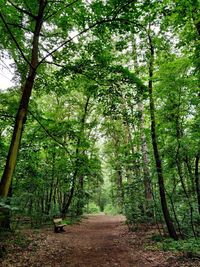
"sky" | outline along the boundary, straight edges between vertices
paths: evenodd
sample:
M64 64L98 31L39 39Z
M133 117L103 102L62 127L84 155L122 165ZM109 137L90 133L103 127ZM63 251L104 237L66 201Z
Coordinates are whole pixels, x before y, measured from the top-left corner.
M9 59L8 58L2 59L0 57L0 91L3 91L12 86L15 85L13 81L12 81L14 74L13 75L13 70L11 66L11 65L13 62Z

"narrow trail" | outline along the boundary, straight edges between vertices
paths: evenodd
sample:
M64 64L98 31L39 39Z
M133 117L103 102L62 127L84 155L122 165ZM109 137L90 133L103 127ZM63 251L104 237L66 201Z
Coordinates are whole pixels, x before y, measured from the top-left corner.
M137 232L129 233L123 216L92 215L94 216L89 216L79 224L71 226L66 226L64 233L53 233L51 229L43 231L40 241L33 243L25 250L19 252L15 251L15 256L12 260L12 254L10 254L9 260L2 263L2 267L72 267L113 267L117 266L122 267L160 267L198 266L196 265L177 262L176 257L169 253L165 252L145 250L145 240L147 240L147 232L143 228L141 232Z
M120 240L120 236L124 227L124 218L120 216L105 216L100 215L96 216L91 216L82 223L81 225L73 227L66 231L68 247L68 253L64 255L58 266L69 266L92 267L97 266L101 267L106 266L141 266L137 264L139 259L134 259L134 265L133 264L133 258L130 254L127 246ZM62 247L66 246L66 239L62 237ZM54 238L49 242L53 242L56 240ZM55 263L58 262L56 259Z

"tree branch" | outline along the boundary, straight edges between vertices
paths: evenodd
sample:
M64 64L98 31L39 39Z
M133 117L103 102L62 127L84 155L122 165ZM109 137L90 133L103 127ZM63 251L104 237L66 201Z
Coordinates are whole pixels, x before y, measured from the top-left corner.
M2 19L3 23L5 26L13 41L21 54L23 58L28 64L30 67L31 65L31 64L24 54L21 48L13 34L10 29L7 22L5 20L2 13L0 11L0 18Z
M116 13L113 15L113 19L117 17L120 12L120 11L124 10L124 8L128 6L134 2L135 2L135 0L131 0L129 1L126 3L125 3L121 6L120 6L117 8L116 9L114 13Z
M137 26L135 21L133 21L121 18L117 18L113 17L115 18L104 19L100 21L98 21L88 27L84 29L80 32L78 33L73 37L71 37L67 40L63 42L54 49L51 51L38 62L38 66L37 67L42 63L50 56L54 54L56 52L61 48L63 47L74 40L76 38L87 32L92 29L99 25L106 23L116 22L118 22L116 21L125 23L124 22L133 24L138 27L145 27L142 25L137 23Z
M8 118L15 119L15 116L10 115L5 113L0 113L0 117L4 118Z
M72 160L72 156L71 154L66 147L65 144L56 139L50 132L38 119L33 113L34 112L31 112L30 110L28 111L31 115L38 123L41 127L51 139L52 139L58 144L67 152L70 157L70 160Z
M37 18L37 16L36 16L30 12L24 9L19 7L19 6L14 4L14 3L9 0L7 0L14 8L21 12L22 12L27 15L31 17L36 20Z
M13 23L7 23L7 25L22 29L28 32L29 32L33 33L34 32L29 29L25 27L21 24Z
M102 20L95 23L84 29L73 37L71 37L67 40L63 42L58 46L50 52L44 57L39 61L38 66L45 61L46 57L47 58L56 52L61 48L67 44L71 42L76 38L80 36L90 30L98 25L100 25L104 23L114 22L113 21L113 19L106 19L108 20L104 19L106 20Z
M56 10L58 11L55 11L51 14L48 16L44 17L44 20L47 20L51 17L55 15L60 11L62 11L60 10ZM74 1L66 5L61 9L63 10L64 9L68 8L69 7L75 3L79 1L80 0L74 0Z

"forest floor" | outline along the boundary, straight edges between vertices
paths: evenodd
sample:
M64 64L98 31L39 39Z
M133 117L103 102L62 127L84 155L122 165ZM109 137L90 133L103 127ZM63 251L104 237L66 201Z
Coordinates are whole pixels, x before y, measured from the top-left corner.
M65 227L65 232L55 233L49 227L38 231L26 230L25 234L28 242L23 242L19 235L18 245L11 245L6 254L0 262L0 266L5 267L83 267L113 267L117 266L122 267L180 267L185 266L200 267L200 261L185 258L179 254L152 249L155 245L151 239L152 234L156 229L148 229L143 225L133 232L128 231L124 217L120 216L98 215L90 215L83 219L81 223Z

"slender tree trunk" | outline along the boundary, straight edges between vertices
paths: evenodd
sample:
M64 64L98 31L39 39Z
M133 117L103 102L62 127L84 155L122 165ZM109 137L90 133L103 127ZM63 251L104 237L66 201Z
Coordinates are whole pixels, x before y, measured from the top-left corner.
M62 218L65 218L71 204L74 194L75 190L76 180L78 172L78 168L76 167L75 171L72 178L72 183L70 191L68 195L66 194L64 198L62 212Z
M180 224L177 216L175 207L173 199L174 192L176 189L176 185L175 185L172 191L172 193L170 196L168 193L168 197L170 201L174 216L177 226L180 236L183 238L183 234L182 233Z
M121 213L123 213L124 199L124 194L123 181L122 172L120 166L118 166L117 175L117 180L118 196L118 201L120 212Z
M195 179L196 191L197 197L198 209L200 215L200 190L199 175L199 161L200 157L199 159L199 153L196 157L195 162Z
M191 187L192 194L195 195L196 190L195 189L195 175L193 174L192 167L191 163L188 156L186 156L184 160L188 173L189 177L190 177Z
M127 134L126 132L127 138L126 143L127 147L129 144L131 151L132 159L134 168L132 168L132 174L128 175L128 176L130 180L131 183L133 173L136 177L139 177L140 175L139 164L135 158L135 149L134 147L132 138L131 133L130 124L128 122L128 118L126 118L126 129L125 127ZM128 156L130 152L129 151L126 155ZM117 153L116 156L118 155ZM134 129L133 130L134 132Z
M35 28L33 36L32 46L31 59L30 63L28 76L25 82L19 107L16 117L15 122L12 138L5 166L2 178L0 184L0 197L7 197L12 179L12 178L16 164L17 158L18 153L21 139L24 125L25 125L28 108L30 98L35 79L37 66L38 66L38 60L39 40L40 32L42 27L44 11L46 4L46 0L40 0L39 5L38 16L36 17Z
M119 209L120 213L124 212L123 211L124 201L124 193L123 182L122 169L121 164L119 158L119 146L120 142L119 138L118 133L114 131L114 137L113 135L114 142L114 146L115 164L115 183L117 187L117 202ZM126 125L127 127L129 126L127 125Z
M49 214L51 209L52 200L53 196L53 189L54 185L55 173L55 157L56 159L55 146L54 148L52 162L52 172L50 186L49 197L48 195L47 200L46 209L45 209L47 214Z
M160 229L160 225L159 224L161 220L162 219L158 218L157 217L158 212L159 214L157 205L156 200L154 195L154 191L152 190L153 201L154 209L154 216L155 222L157 226L159 234L161 235L165 232L164 231L162 227ZM162 233L161 231L162 229Z
M78 179L79 183L78 181L78 191L77 198L78 196L77 205L77 216L78 216L82 215L83 211L83 207L84 193L84 176L82 175L80 175Z
M199 15L199 11L198 6L199 8L199 4L198 0L193 0L192 3L192 19L197 32L200 38L200 26Z
M157 173L158 179L159 188L161 203L163 213L164 217L170 237L171 237L175 240L178 240L178 238L174 225L170 216L166 198L164 180L162 164L159 152L157 141L156 123L155 114L155 109L153 95L153 81L152 83L153 75L154 55L154 48L150 34L151 33L148 33L148 37L150 48L150 52L149 73L149 82L148 86L149 92L150 112L151 122L151 132L152 142Z

